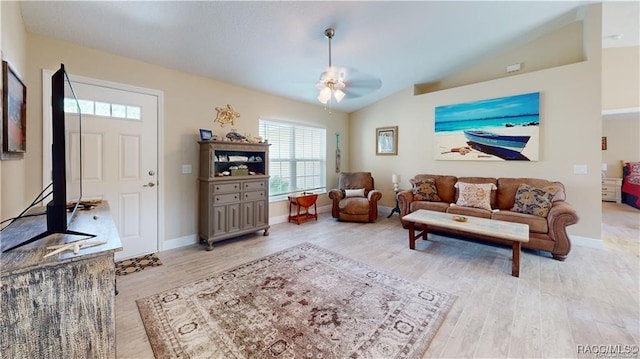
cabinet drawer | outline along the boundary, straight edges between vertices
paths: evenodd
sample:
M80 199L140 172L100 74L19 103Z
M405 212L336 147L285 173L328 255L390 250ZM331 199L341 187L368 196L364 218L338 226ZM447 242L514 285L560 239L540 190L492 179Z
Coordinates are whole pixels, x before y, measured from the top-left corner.
M244 199L247 201L260 200L265 199L265 192L263 191L253 191L251 192L245 192L244 195Z
M238 202L240 199L240 194L238 193L231 193L229 194L217 194L213 196L213 199L214 205L218 205L228 203Z
M602 199L608 199L615 200L616 198L616 193L614 192L604 192L603 190L602 195Z
M266 181L248 181L243 183L243 188L245 191L250 190L258 190L267 188Z
M215 193L219 193L238 192L240 189L240 183L238 182L231 182L229 183L224 183L214 184L213 187L213 192Z
M620 187L613 185L607 185L603 184L602 187L602 191L610 191L614 192Z

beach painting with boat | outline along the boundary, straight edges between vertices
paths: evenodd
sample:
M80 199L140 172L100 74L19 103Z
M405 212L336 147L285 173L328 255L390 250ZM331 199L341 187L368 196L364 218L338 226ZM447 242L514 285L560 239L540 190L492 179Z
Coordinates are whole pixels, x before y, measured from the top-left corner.
M519 160L524 161L538 161L539 155L539 104L540 92L531 93L451 105L439 106L435 108L435 160L464 160L487 161Z

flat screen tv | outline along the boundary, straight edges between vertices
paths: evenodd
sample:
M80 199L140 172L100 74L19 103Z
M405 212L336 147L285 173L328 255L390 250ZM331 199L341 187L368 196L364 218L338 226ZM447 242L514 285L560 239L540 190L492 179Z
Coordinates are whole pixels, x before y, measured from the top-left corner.
M69 230L69 226L73 220L81 203L82 195L82 178L79 182L79 197L71 207L67 202L66 164L67 158L67 149L65 141L65 99L75 102L77 108L79 139L81 142L81 113L78 101L63 63L60 68L51 77L52 143L51 153L52 163L52 199L46 206L46 218L47 230L23 242L4 250L6 252L33 242L53 234L64 234L93 237L96 235ZM69 160L77 161L82 174L82 145L80 142L78 158Z

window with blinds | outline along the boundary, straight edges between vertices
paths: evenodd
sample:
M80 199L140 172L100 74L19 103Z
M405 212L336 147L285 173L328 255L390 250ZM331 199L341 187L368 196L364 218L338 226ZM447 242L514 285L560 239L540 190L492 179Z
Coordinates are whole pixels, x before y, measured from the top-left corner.
M270 200L272 201L285 199L289 194L303 192L326 193L326 129L309 125L270 120L259 119L259 135L270 143L269 152Z

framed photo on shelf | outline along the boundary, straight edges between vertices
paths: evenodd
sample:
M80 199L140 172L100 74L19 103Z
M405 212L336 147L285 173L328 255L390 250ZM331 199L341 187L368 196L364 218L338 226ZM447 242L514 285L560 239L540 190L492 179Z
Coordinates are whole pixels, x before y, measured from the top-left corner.
M0 136L0 159L21 159L26 151L26 87L20 78L6 61L2 61L2 130Z
M394 126L392 127L386 127L376 128L376 155L397 155L398 151L398 126Z
M204 129L200 129L199 131L201 140L206 141L206 140L210 140L214 137L213 136L212 130Z

